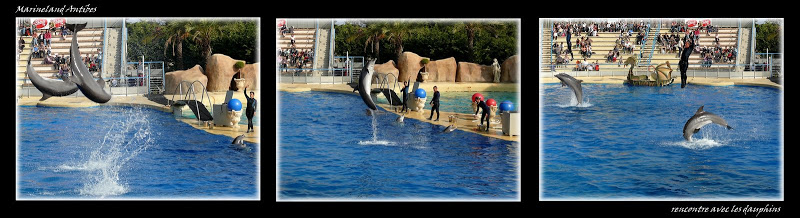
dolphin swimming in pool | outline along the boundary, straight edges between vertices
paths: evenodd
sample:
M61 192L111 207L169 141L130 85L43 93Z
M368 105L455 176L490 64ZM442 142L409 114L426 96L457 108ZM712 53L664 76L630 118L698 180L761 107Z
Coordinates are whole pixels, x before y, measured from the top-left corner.
M243 139L244 139L244 135L239 135L241 136L238 136L233 140L231 144L242 146L242 147L245 146Z
M77 34L73 34L70 50L70 68L74 75L69 78L70 81L75 83L84 95L91 100L98 103L106 103L111 99L111 95L105 92L105 83L101 75L97 81L93 80L92 74L88 69L85 64L80 58L80 54L78 45ZM76 24L72 27L80 31L81 26Z
M560 73L560 74L555 75L561 82L562 87L566 85L567 86L572 89L575 95L579 106L583 101L583 95L581 83L584 80L578 80L573 77L569 75L564 73Z
M404 114L402 115L396 119L396 123L397 122L403 123L404 121L404 117L405 115Z
M447 128L443 130L443 133L448 133L453 131L457 129L458 128L454 125L449 125L451 126L445 127Z
M683 137L688 141L692 141L692 135L696 133L704 126L711 123L715 123L725 127L730 130L734 128L728 125L726 121L722 118L712 113L704 111L703 108L705 106L701 106L696 112L694 116L689 119L685 124L683 131Z
M377 59L369 58L364 66L361 71L359 78L358 90L360 95L367 106L372 110L377 110L376 106L370 95L370 90L372 81L372 76L374 72L374 64Z

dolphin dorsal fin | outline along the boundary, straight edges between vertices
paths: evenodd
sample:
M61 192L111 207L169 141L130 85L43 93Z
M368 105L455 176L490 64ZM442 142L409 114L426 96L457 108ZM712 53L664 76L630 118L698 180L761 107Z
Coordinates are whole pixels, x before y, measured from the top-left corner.
M699 114L699 113L703 112L703 110L704 106L701 106L696 112L695 114Z

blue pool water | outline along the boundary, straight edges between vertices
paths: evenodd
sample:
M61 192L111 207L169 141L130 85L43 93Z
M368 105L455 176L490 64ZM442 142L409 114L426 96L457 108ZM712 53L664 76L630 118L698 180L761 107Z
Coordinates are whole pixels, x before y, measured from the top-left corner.
M61 198L78 199L139 199L143 198L152 199L257 199L257 157L258 145L248 143L246 148L240 148L230 145L232 137L210 134L176 120L171 114L148 108L130 107L111 107L103 106L88 108L19 107L18 132L18 185L19 197L23 199Z
M375 116L375 135L373 136L373 116L368 116L365 105L358 95L320 92L302 92L296 93L280 92L279 161L279 198L284 199L468 199L511 200L518 198L518 173L519 143L486 137L458 130L447 134L440 133L444 127L406 118L405 123L395 123L396 115L380 110Z
M446 92L440 91L440 112L448 111L446 112L467 113L467 114L476 112L472 110L471 103L471 97L476 92ZM511 101L514 105L514 110L519 110L521 106L516 92L479 92L484 96L484 100L493 99L499 104L506 100ZM431 105L427 103L432 100L433 94L433 90L428 90L426 102L424 109L426 113L430 114ZM381 94L379 94L376 103L381 103L388 104L388 100ZM402 98L401 92L397 94Z
M542 196L552 198L778 198L781 192L781 115L780 90L771 88L735 86L719 87L690 85L682 90L678 84L667 87L631 87L618 85L583 84L583 90L588 102L587 106L575 107L574 95L570 89L556 84L544 84L540 92L542 103L541 111L542 181ZM692 137L696 140L689 143L682 138L682 127L702 104L705 110L725 119L735 130L728 130L716 124L707 125Z

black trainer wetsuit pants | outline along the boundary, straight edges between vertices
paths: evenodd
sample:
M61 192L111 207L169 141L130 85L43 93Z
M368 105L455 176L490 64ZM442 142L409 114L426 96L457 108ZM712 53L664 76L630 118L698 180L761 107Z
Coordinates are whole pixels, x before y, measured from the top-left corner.
M488 112L484 110L482 113L480 121L481 121L481 125L483 125L484 119L485 117L486 124L486 128L488 131L490 122L489 119Z
M433 104L433 107L431 109L431 113L429 119L431 119L433 115L434 110L436 111L437 119L438 120L440 115L439 112L439 104Z
M688 61L684 61L682 59L679 63L679 68L681 72L681 79L682 87L684 87L687 82L687 75L686 73L688 69Z
M253 124L252 120L254 116L254 110L246 110L246 116L248 120L248 130L254 130L253 128Z

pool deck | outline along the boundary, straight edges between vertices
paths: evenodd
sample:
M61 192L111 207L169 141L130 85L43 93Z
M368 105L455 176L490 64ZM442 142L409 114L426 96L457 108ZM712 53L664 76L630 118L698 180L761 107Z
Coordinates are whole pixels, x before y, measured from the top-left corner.
M53 97L41 102L39 101L40 97L23 97L19 98L17 104L21 106L59 107L83 107L106 106L143 106L163 111L168 113L172 113L171 108L161 104L152 101L143 96L135 96L113 96L110 101L104 104L100 104L93 102L85 97ZM230 127L216 126L210 129L204 125L199 125L197 119L185 118L178 118L177 120L184 122L195 128L200 129L212 134L225 135L234 138L243 134L245 135L244 141L252 143L259 143L260 139L259 134L260 127L254 125L254 132L246 133L247 125L240 125L236 128ZM217 104L224 101L225 92L210 92L209 95L213 103ZM235 93L233 98L244 99L243 93L240 91ZM164 95L169 100L173 95ZM175 96L176 100L181 96Z
M750 86L756 86L769 87L783 90L783 86L775 83L766 78L750 79L713 78L693 77L687 78L689 85L723 86L739 85ZM608 76L604 77L575 77L584 81L585 84L623 84L626 78L623 76L615 76L611 77ZM560 81L554 77L544 77L539 80L543 83L559 83ZM673 81L673 85L677 84L680 85L681 80L680 76Z
M479 122L472 114L466 114L440 111L440 117L439 121L427 120L430 115L430 110L425 109L421 112L413 111L406 113L406 119L416 119L420 121L442 126L442 129L454 123L459 130L470 132L494 138L519 142L521 136L507 136L502 133L501 125L494 123L490 125L492 129L488 132L476 130ZM513 83L454 83L450 82L444 83L427 82L420 84L419 88L431 91L433 86L437 86L440 92L444 92L448 91L455 92L474 92L497 91L516 92L519 84ZM277 90L291 92L315 91L344 93L358 95L351 87L345 84L279 84ZM400 115L400 113L394 111L393 107L387 104L378 104L376 105L392 113ZM455 123L448 122L448 117L453 114L458 118Z

